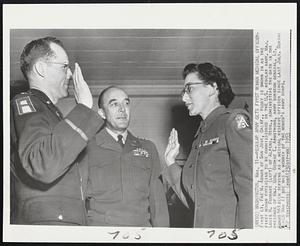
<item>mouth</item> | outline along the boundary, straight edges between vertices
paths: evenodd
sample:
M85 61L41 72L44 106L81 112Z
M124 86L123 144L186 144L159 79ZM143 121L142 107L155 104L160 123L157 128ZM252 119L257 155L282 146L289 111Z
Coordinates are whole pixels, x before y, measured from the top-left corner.
M127 116L120 116L115 118L118 120L122 120L123 121L127 120Z
M70 85L71 81L69 80L67 80L63 83L65 84L63 85L68 87Z
M192 103L185 103L185 107L186 106L189 111L192 105Z

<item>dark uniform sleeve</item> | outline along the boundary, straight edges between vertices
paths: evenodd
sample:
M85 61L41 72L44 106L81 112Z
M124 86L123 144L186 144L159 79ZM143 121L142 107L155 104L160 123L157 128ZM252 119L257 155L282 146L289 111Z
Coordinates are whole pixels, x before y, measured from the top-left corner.
M64 120L57 121L49 112L47 108L39 105L35 105L35 100L32 96L32 103L34 110L21 114L16 105L12 105L12 114L14 114L14 127L16 132L16 136L18 140L18 151L20 158L21 164L28 175L37 180L44 183L51 183L66 172L86 145L88 140L93 136L100 127L101 121L96 113L92 110L81 104L76 105L74 109L68 114ZM11 103L16 103L16 100Z
M175 163L165 168L164 169L162 173L162 174L164 178L172 188L176 194L182 202L187 208L190 208L187 202L187 200L182 190L181 184L182 168L180 165L175 162Z
M247 112L241 111L235 111L229 118L227 122L226 129L226 139L230 157L230 162L234 189L238 199L236 228L253 228L252 193L252 182L253 178L252 175L253 171L252 156L252 129L249 116Z
M157 149L153 143L151 143L151 155L153 163L150 184L150 208L151 222L153 227L169 227L169 214L167 204L166 195L164 189L163 183L159 177L161 173L161 168L160 161L158 155Z

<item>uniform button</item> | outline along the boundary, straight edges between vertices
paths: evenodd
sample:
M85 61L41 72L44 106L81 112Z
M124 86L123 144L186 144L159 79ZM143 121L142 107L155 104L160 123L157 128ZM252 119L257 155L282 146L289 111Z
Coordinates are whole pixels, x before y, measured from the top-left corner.
M63 216L60 214L58 217L59 220L63 220Z
M193 189L194 185L192 183L190 187L192 188L190 189Z
M197 149L198 147L199 146L195 145L194 148Z
M52 103L50 101L46 101L47 105L48 104Z

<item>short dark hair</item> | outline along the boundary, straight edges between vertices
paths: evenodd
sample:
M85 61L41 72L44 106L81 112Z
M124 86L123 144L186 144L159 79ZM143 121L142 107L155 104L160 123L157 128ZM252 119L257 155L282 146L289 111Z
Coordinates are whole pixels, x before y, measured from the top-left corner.
M110 86L109 86L102 90L98 98L98 106L99 108L103 108L103 100L105 93L109 90L113 88L120 89L119 87L112 85Z
M54 43L64 48L62 42L56 38L54 37L44 37L46 38L42 38L34 40L27 44L24 48L22 53L20 57L20 67L23 74L27 81L28 79L28 75L31 70L33 65L37 60L41 58L48 59L56 56L55 52L51 49L50 44Z
M203 80L206 84L213 85L214 81L217 85L217 86L219 93L218 97L219 99L220 104L225 106L226 108L231 103L235 96L235 95L232 90L229 82L226 75L225 74L220 68L210 63L203 63L199 64L193 63L188 64L184 68L182 74L184 80L188 74L193 73L197 73L199 79Z

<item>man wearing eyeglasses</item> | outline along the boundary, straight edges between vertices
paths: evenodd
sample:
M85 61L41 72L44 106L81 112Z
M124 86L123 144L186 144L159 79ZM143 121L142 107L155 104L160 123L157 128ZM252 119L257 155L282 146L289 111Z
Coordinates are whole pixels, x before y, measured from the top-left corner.
M203 63L199 64L189 64L183 69L184 87L181 96L191 116L201 116L202 120L198 130L195 135L191 151L183 169L174 161L179 151L178 132L173 128L170 134L168 145L165 152L165 159L167 166L163 173L168 182L187 207L194 210L194 227L209 228L252 228L252 129L248 112L242 109L233 109L227 108L235 96L224 72L219 68L210 63Z
M100 126L100 117L92 109L93 102L91 93L82 75L79 65L75 63L75 69L73 75L69 67L69 60L61 42L52 36L31 41L25 46L20 59L20 65L24 76L29 83L29 90L14 97L11 102L11 119L10 123L11 141L11 194L14 198L15 204L11 204L11 224L84 225L86 221L82 188L82 170L76 160L81 151L86 147L88 140L94 136ZM68 96L68 88L71 77L73 78L75 98L78 103L65 118L55 105L61 98Z

